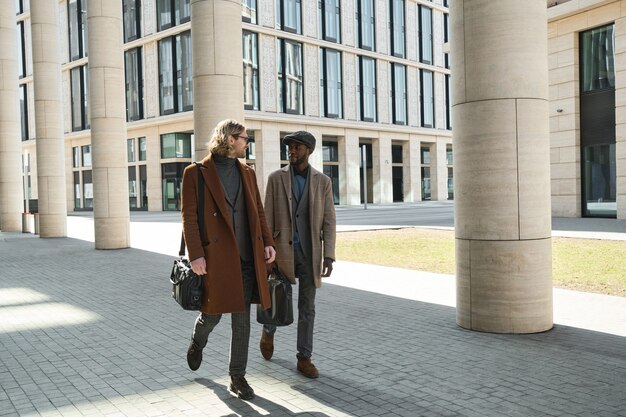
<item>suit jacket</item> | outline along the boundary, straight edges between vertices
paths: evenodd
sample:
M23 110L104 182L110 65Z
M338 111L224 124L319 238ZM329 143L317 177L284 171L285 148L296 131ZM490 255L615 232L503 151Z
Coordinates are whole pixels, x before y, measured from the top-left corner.
M207 264L207 273L204 278L204 291L201 312L215 314L245 311L240 255L223 189L212 156L208 155L202 162L202 173L205 185L204 210L205 235L209 244L203 247L200 237L197 213L198 166L192 164L185 168L183 175L181 212L184 236L190 261L204 256ZM263 247L275 245L267 225L254 170L248 166L237 161L241 176L243 194L245 201L258 289L259 299L254 299L252 303L260 303L265 309L270 307L269 293Z
M291 281L295 282L293 246L292 189L292 175L290 164L270 174L268 181L265 198L265 208L267 223L275 242L276 252L276 262L279 268ZM336 220L331 181L329 177L310 166L308 196L309 206L312 267L316 288L321 286L322 263L324 256L335 260Z

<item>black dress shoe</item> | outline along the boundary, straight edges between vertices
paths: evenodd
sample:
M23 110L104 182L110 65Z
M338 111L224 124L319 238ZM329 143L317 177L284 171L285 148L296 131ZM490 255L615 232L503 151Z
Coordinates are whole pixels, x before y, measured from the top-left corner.
M231 376L230 390L234 393L240 398L244 400L252 400L255 396L253 389L249 385L246 380L244 376Z
M187 360L189 368L193 371L196 371L200 367L202 360L202 348L197 346L192 339L187 352Z

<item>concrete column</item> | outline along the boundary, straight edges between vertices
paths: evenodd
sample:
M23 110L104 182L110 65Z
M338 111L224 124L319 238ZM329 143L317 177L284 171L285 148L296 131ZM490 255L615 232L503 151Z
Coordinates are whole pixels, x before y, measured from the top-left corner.
M448 199L447 178L447 172L446 143L444 139L438 137L431 149L431 201L444 201Z
M122 9L119 3L106 0L88 0L87 14L89 57L89 97L92 149L92 157L94 204L95 249L116 249L130 247L127 150L126 145L125 92L125 82L122 37Z
M192 63L193 69L194 94L193 103L194 108L193 117L196 142L194 158L199 161L207 155L206 144L218 122L227 118L233 118L244 124L243 84L241 63L242 54L241 5L240 0L191 0Z
M280 169L280 149L281 143L279 139L280 135L280 129L278 125L274 123L262 123L262 130L255 130L256 162L255 161L256 168L257 184L259 188L261 195L264 196L266 188L268 176L274 171Z
M372 185L373 189L373 204L384 204L393 202L392 181L391 148L391 138L384 136L373 142L372 151L372 155L373 181Z
M14 2L9 2L0 7L0 231L15 232L22 231L21 214L23 210L23 190L21 164L21 149L20 118L18 92L18 73L16 49L17 45L17 36L15 16L16 11Z
M451 3L451 36L455 162L455 215L457 298L457 324L473 330L502 333L527 333L545 331L553 327L552 305L550 185L546 3L542 0L523 1L511 0L456 0Z
M359 171L360 163L362 156L360 150L358 132L352 131L346 131L344 137L340 137L338 145L339 159L340 204L345 205L357 205L361 204L360 199L360 183L359 179L360 175Z
M31 6L31 21L33 68L35 114L36 156L38 191L38 204L40 224L40 237L63 237L67 235L66 217L67 213L65 174L63 123L64 119L61 95L61 79L59 29L58 24L59 20L58 1L32 1Z
M403 158L405 167L404 172L405 183L410 186L410 190L405 195L405 202L417 202L421 201L421 166L420 143L419 138L411 138L407 144L403 148Z

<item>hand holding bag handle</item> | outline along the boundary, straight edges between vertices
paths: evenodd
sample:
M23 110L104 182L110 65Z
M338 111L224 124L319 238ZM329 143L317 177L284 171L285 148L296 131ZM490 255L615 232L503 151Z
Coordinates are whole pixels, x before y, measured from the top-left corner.
M181 232L181 242L179 252L179 258L174 261L174 265L171 272L170 281L172 284L172 296L183 309L188 310L199 310L201 309L204 290L203 285L203 277L195 274L191 268L191 264L189 260L185 258L185 247L184 232ZM201 171L201 163L195 162L198 169L198 222L200 235L203 246L208 244L204 228L204 183Z

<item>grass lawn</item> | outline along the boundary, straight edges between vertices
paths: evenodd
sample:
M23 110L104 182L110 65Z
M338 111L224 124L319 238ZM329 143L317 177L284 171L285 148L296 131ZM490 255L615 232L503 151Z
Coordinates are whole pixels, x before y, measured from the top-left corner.
M342 260L405 268L447 274L455 274L454 231L418 228L405 229L347 232L338 232L336 253L337 259ZM590 239L579 239L555 237L553 241L553 283L555 287L626 297L626 242Z

